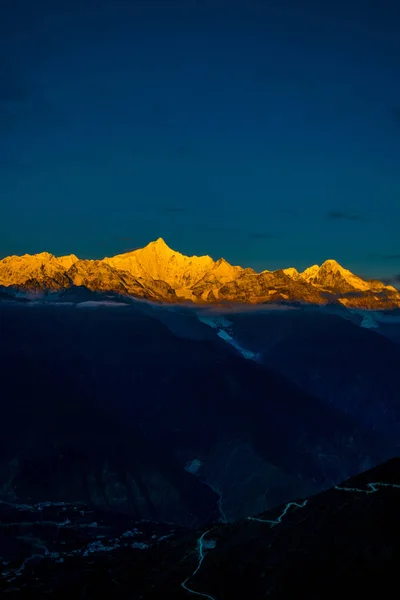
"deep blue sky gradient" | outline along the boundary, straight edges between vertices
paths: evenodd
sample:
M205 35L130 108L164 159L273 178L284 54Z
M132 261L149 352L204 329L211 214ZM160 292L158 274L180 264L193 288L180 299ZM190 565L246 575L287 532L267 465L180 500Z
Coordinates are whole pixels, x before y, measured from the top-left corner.
M0 10L0 256L47 250L55 254L75 253L82 257L98 258L141 246L161 235L170 246L187 254L207 254L258 269L295 266L301 269L331 257L364 276L389 277L400 271L400 2L391 0L171 0L3 0Z

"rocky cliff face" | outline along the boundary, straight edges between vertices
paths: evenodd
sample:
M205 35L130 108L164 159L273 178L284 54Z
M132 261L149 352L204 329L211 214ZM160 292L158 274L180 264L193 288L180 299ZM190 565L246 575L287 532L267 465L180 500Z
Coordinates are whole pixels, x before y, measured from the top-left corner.
M146 298L152 300L163 300L178 301L177 297L174 291L168 283L150 278L146 279L140 278L135 278L130 272L118 269L103 261L79 260L73 264L66 274L68 278L74 286L83 286L92 291L100 291L113 292L125 295L127 294L139 298Z
M303 302L317 304L337 302L349 307L381 309L400 307L400 294L394 287L385 285L378 281L366 281L355 275L333 260L327 260L321 266L313 265L300 274L293 266L284 270L256 272L252 269L233 266L223 259L215 261L209 256L185 256L173 250L160 238L143 248L102 260L79 260L75 255L56 257L46 252L34 255L10 256L0 261L0 285L38 292L58 291L73 286L83 286L92 291L112 292L157 301L175 302L187 300L199 303L231 302L250 303Z

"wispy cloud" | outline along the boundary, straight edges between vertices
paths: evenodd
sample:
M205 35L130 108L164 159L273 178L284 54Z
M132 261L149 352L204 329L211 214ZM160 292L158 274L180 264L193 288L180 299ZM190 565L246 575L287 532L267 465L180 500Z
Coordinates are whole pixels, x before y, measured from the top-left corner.
M138 246L132 247L131 246L124 248L121 252L121 253L125 253L132 252L137 250L142 249L142 246Z
M164 206L159 209L161 213L167 213L171 214L178 213L182 213L186 212L186 209L184 207L180 206Z
M19 67L7 58L0 56L0 103L23 103L30 99L34 91L34 86L28 83L24 77L22 72Z
M399 273L397 274L396 274L391 277L384 277L380 278L380 281L386 285L392 285L396 287L398 287L398 286L400 282L400 273Z
M194 144L182 142L172 147L171 152L177 157L184 160L189 160L197 162L208 162L213 159L212 154L207 150L198 147Z
M252 239L263 239L265 240L274 238L276 236L267 232L255 232L247 234L249 235L247 236Z
M26 171L33 168L35 164L20 159L16 157L4 156L0 154L0 171L2 174L7 173L13 173L22 171Z
M400 254L386 254L374 253L369 255L369 258L375 259L392 260L400 260Z
M360 215L355 214L347 212L339 211L333 210L335 211L330 211L326 214L326 218L330 220L335 220L360 221L361 219Z
M47 126L56 126L65 124L65 116L58 113L54 106L49 104L42 96L35 82L31 81L30 77L18 63L6 57L0 55L0 136L8 136L21 127L25 129Z
M187 155L191 154L191 150L189 146L185 144L178 144L175 149L175 153L179 155L180 156L189 156Z
M400 106L399 106L392 108L392 115L395 122L400 125Z
M101 247L105 247L107 246L109 247L121 244L125 245L126 244L130 242L134 241L135 238L132 236L120 236L116 235L114 236L106 237L102 239L98 240L97 245Z

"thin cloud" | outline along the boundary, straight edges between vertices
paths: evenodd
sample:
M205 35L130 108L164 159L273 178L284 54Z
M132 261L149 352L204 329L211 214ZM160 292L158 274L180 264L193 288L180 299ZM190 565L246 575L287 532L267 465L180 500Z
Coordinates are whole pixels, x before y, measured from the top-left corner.
M120 243L125 244L133 241L135 237L129 236L110 236L110 237L102 239L97 242L98 245L102 247L113 245L117 243Z
M163 125L167 122L170 116L170 110L169 106L165 103L157 101L150 105L149 110L149 115L153 122L157 122L158 124Z
M34 87L25 80L20 69L14 64L4 57L0 56L0 103L16 103L20 104L24 103L30 99L34 91Z
M26 171L30 169L34 168L34 163L27 162L14 157L4 156L0 155L0 171L2 174L13 173L22 171Z
M160 212L165 213L171 214L178 213L182 213L186 212L186 209L184 207L178 206L166 206L164 207L160 207Z
M191 150L189 146L184 144L179 144L181 145L176 146L175 150L176 154L180 155L181 156L186 156L190 154L191 154Z
M391 277L383 277L379 280L386 285L392 285L396 287L399 283L400 285L400 273L396 274Z
M392 110L392 115L395 122L400 125L400 106L396 107L395 106Z
M342 220L355 221L359 221L362 219L359 215L351 213L339 211L330 211L326 214L327 219L334 220Z
M388 260L400 260L400 254L386 254L374 253L369 255L370 258Z
M212 160L211 154L207 151L205 151L187 143L180 143L172 148L172 152L175 156L180 158L184 160L201 161L208 161Z
M275 237L277 237L267 232L255 232L249 234L248 237L252 239L271 239Z
M143 248L140 246L136 246L134 247L127 247L122 250L122 253L126 253L135 251Z
M38 87L35 82L31 82L20 66L7 58L0 56L0 136L8 136L20 128L29 129L47 126L51 127L65 124L65 116L57 112L54 107L47 102L40 95Z
M12 107L7 103L2 103L0 99L0 136L6 136L14 131L20 125L21 121L21 112L23 112Z

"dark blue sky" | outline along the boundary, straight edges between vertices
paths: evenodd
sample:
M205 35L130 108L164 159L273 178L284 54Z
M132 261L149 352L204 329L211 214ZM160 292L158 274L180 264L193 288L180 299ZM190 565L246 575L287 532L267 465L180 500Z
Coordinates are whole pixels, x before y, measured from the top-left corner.
M171 247L186 253L222 255L231 262L269 269L291 265L301 268L332 257L354 271L369 276L390 276L400 271L400 2L394 0L38 0L4 0L1 6L0 31L0 256L47 250L55 254L72 253L94 259L143 245L161 235Z

